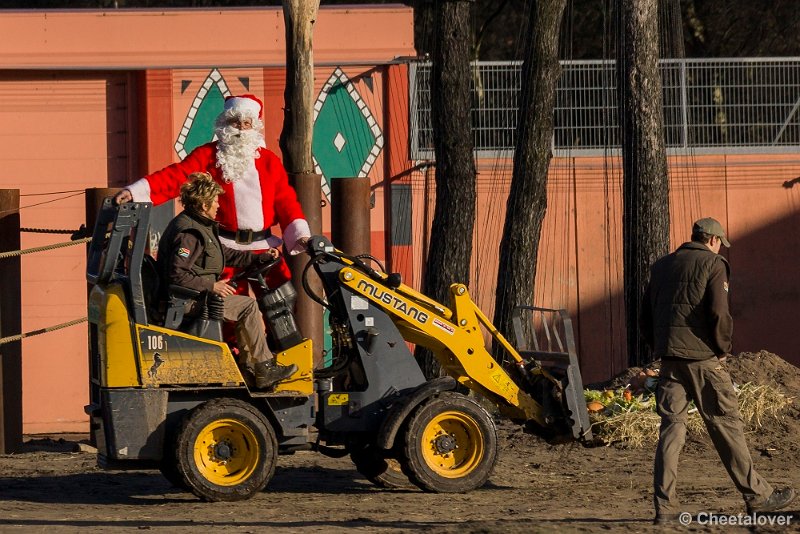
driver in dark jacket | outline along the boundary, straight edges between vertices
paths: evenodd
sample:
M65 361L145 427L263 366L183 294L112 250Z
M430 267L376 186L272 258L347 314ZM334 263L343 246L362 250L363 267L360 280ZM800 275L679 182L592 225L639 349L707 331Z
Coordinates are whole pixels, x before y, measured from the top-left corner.
M208 294L214 294L223 299L224 307L223 320L235 323L235 330L240 356L239 366L244 373L249 373L254 379L256 389L268 389L291 376L297 369L296 365L282 366L277 364L267 346L265 333L257 302L252 297L235 294L235 289L225 280L219 279L225 266L246 267L258 262L267 262L279 256L279 251L273 248L262 254L231 249L221 244L218 235L218 224L214 221L219 204L218 197L223 191L208 173L193 173L181 188L181 201L185 209L169 223L159 242L158 266L162 278L166 283L181 286Z

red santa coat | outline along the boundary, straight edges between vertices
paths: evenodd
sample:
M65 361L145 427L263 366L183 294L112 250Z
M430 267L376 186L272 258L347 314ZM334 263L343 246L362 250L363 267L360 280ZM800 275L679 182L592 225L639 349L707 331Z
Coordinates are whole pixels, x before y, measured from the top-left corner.
M255 232L266 230L277 223L280 227L289 252L298 252L297 239L311 234L294 190L289 184L287 175L279 158L267 148L258 148L258 157L254 160L256 175L250 175L249 179L234 183L228 183L223 179L222 171L217 165L217 143L213 142L197 147L183 161L172 164L161 170L148 175L127 187L131 191L134 201L149 202L158 205L179 196L181 186L192 172L209 172L225 193L219 197L219 208L216 219L222 229L230 231L249 229ZM262 251L270 247L279 246L280 240L272 238L243 245L221 236L221 240L226 246L241 250ZM279 269L282 273L281 278L287 280L291 277L284 263Z

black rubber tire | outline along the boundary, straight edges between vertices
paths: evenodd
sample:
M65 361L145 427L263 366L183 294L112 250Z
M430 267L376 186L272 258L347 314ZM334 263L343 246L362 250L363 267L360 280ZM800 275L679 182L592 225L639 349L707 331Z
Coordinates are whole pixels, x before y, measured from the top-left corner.
M162 461L162 462L159 466L159 470L162 474L172 486L178 489L186 491L191 491L184 481L182 475L174 463L167 463Z
M443 392L431 398L415 410L408 418L403 439L402 455L400 459L403 471L413 483L425 491L441 493L458 493L470 491L485 484L494 468L497 459L498 441L496 427L493 420L486 410L473 400L457 392Z
M350 452L350 456L358 472L378 487L387 488L408 488L413 487L408 478L403 472L399 461L394 458L387 458L380 454L376 446L371 444L354 448Z
M204 501L235 501L247 499L263 489L275 473L278 446L275 432L269 420L254 406L236 399L223 398L209 401L192 410L184 419L177 434L176 443L177 467L188 489ZM224 452L227 459L220 456Z

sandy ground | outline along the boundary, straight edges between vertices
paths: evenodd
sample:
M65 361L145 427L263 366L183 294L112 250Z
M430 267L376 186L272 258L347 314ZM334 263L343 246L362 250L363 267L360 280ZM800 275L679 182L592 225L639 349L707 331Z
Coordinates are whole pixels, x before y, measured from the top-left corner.
M423 529L446 533L527 532L800 532L800 497L784 513L761 517L760 522L792 522L787 526L737 527L700 525L697 520L707 521L708 513L745 515L743 503L706 436L690 438L682 456L679 491L685 510L693 515L689 526L653 527L651 489L653 445L638 450L614 446L586 448L573 444L552 446L508 423L499 423L500 458L487 486L467 494L428 494L416 489L383 489L372 485L356 471L348 458L332 459L310 451L279 457L277 473L265 490L249 501L233 503L205 503L174 488L156 471L99 471L93 452L72 452L85 435L29 440L21 454L0 456L0 532L83 531L114 532L153 529L174 531L271 532L415 532ZM773 420L748 436L756 468L776 487L791 485L800 489L800 412L797 401L781 420ZM752 381L770 383L797 397L800 392L800 370L769 353L745 354L729 366L737 382Z
M0 457L0 528L2 532L165 529L182 533L210 527L222 531L249 532L310 532L381 531L410 532L428 528L438 532L649 532L653 531L750 532L747 528L697 526L697 513L744 514L742 502L710 445L703 439L688 442L682 462L681 494L686 510L694 514L694 526L652 527L651 482L652 448L633 450L605 447L589 449L569 445L551 446L510 426L501 425L501 457L487 486L467 494L429 494L416 490L388 490L375 487L357 473L347 458L333 459L309 451L279 458L279 469L265 491L249 501L234 503L206 503L173 488L158 472L102 471L96 467L93 453L62 451L72 447L71 441L33 440L26 447L30 452ZM774 484L800 486L797 451L769 451L769 455L753 449L757 468ZM800 531L800 500L787 511L793 523L788 530ZM760 532L784 532L786 527L756 528Z

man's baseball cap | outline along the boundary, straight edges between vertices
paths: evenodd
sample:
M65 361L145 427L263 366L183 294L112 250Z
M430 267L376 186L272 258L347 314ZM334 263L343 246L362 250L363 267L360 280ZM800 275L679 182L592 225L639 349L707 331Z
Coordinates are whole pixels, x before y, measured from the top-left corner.
M729 248L732 247L726 236L725 232L721 224L715 218L704 218L695 222L693 226L693 233L700 232L719 237L723 245Z

